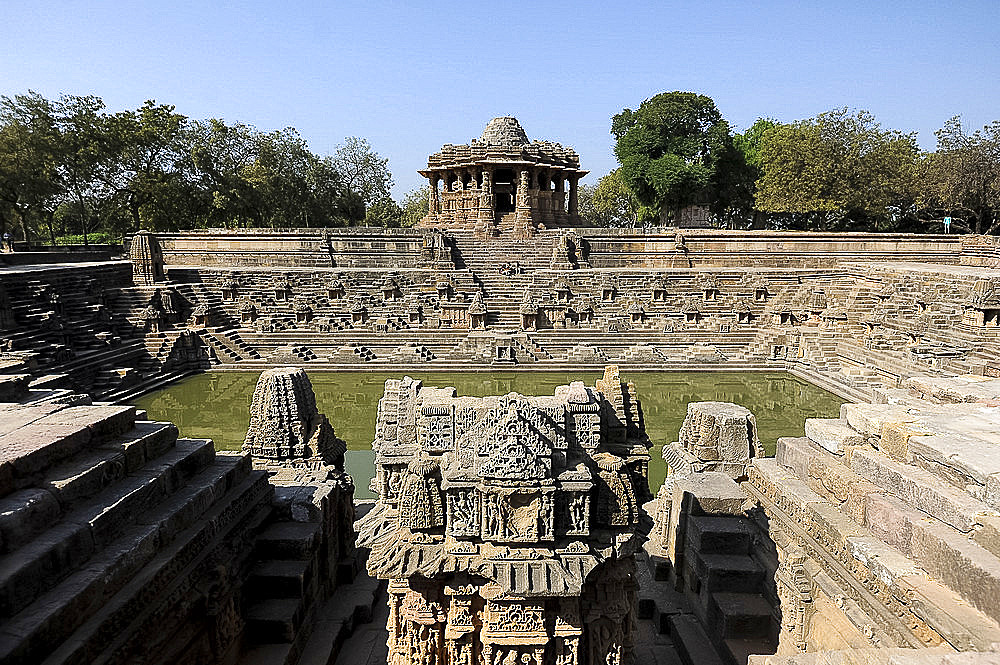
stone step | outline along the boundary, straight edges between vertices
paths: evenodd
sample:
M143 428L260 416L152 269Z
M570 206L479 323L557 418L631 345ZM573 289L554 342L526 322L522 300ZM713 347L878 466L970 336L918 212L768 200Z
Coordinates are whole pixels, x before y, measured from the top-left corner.
M6 623L0 636L0 644L6 644L10 635L16 635L17 650L41 654L47 646L58 644L87 619L89 614L100 607L102 601L116 593L163 548L169 545L179 533L195 524L225 493L217 491L233 484L237 478L245 478L249 471L247 464L237 457L228 456L191 479L191 483L180 490L166 502L143 514L135 524L125 529L117 538L95 553L83 567L67 576ZM0 646L0 654L7 650Z
M62 520L20 548L0 557L0 617L11 617L68 574L74 571L96 551L113 541L118 534L154 506L176 490L214 459L214 448L209 440L179 440L176 449L158 459L159 465L146 467L99 492L88 502L63 516Z
M750 592L759 590L764 580L764 571L750 556L743 554L709 554L689 549L685 555L685 561L692 564L693 571L707 588L708 593L732 591Z
M260 560L272 559L289 560L304 560L310 558L315 550L316 542L320 538L321 524L313 522L277 522L270 525L258 536L255 547L255 552Z
M737 638L741 639L758 638L767 638L772 634L774 620L773 611L767 600L757 593L717 592L711 594L708 611L709 624L718 627L721 638Z
M885 455L870 449L857 449L851 454L850 467L854 472L902 500L910 506L930 515L964 533L969 533L982 523L983 517L991 512L990 507L940 479L937 475L918 467L897 462Z
M133 430L89 452L76 456L51 469L39 485L54 495L64 510L68 510L97 493L126 474L135 472L149 460L159 457L174 446L178 434L176 426L170 423L156 423L139 421Z
M298 560L269 560L259 562L251 570L243 592L250 598L256 599L277 598L297 598L305 595L313 579L313 570L312 561Z
M688 614L675 614L668 619L669 635L684 665L727 665L713 645L714 641L709 638L701 624L695 616Z
M691 516L688 521L688 527L687 538L693 548L702 553L745 554L750 552L753 531L751 525L746 520L734 517L705 515L707 516Z
M243 665L294 665L298 659L294 643L277 643L254 645L242 654L239 663Z
M103 662L137 633L139 628L161 621L162 604L170 601L162 592L177 582L178 566L189 569L224 543L231 529L244 522L260 523L267 514L267 493L271 490L265 472L251 472L245 458L233 455L221 456L239 473L226 473L219 479L203 484L211 487L214 500L209 509L197 511L193 524L182 531L166 546L155 551L154 556L95 612L83 617L83 622L45 660L35 659L43 665L64 665ZM0 659L0 665L25 661L5 659L6 653Z
M995 601L1000 595L1000 558L963 534L937 520L928 519L924 514L913 509L905 502L892 496L870 495L866 507L865 524L875 536L897 549L909 558L920 562L921 568L960 594L971 604L1000 623L1000 608Z
M87 447L95 447L131 429L136 420L134 407L99 406L71 407L55 404L28 406L15 404L0 406L0 497L17 488L24 488L37 483L48 469Z
M723 640L722 651L732 665L746 665L751 656L763 656L773 654L777 651L777 644L770 638L744 639L731 638ZM799 654L807 657L810 654Z
M831 419L809 418L805 420L805 436L831 453L842 454L848 446L859 445L863 443L863 437L849 426L845 418Z
M281 643L289 643L294 640L304 615L303 598L268 598L253 603L246 607L246 633L250 640L258 644Z

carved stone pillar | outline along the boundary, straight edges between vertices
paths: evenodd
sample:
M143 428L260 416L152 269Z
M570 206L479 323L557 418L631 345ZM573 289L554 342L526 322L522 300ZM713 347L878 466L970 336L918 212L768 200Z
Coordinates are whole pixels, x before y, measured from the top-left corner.
M438 216L440 211L440 202L438 190L438 176L431 176L429 187L430 187L428 205L428 217L435 220Z
M530 175L528 170L521 170L517 189L516 208L516 215L513 233L515 238L523 239L532 238L535 232L529 195L529 177Z
M492 236L496 234L496 229L491 172L489 169L484 169L482 176L482 183L480 188L479 207L475 229L478 237L484 238Z
M578 186L579 176L575 175L568 176L570 181L569 204L569 217L575 221L579 214L578 207Z

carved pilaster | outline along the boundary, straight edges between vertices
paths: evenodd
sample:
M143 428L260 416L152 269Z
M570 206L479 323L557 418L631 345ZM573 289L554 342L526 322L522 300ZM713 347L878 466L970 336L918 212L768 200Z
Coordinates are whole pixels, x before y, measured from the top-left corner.
M517 189L516 208L516 213L514 229L514 234L515 238L526 239L534 236L535 229L530 205L529 182L529 170L521 170Z

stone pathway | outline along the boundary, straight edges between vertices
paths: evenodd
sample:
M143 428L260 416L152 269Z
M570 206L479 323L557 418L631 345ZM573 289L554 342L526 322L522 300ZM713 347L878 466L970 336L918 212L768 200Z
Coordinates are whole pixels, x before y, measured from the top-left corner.
M387 641L388 635L387 626L388 614L388 607L386 595L383 589L380 589L371 623L358 625L351 636L342 644L334 665L381 665L387 663L388 653Z

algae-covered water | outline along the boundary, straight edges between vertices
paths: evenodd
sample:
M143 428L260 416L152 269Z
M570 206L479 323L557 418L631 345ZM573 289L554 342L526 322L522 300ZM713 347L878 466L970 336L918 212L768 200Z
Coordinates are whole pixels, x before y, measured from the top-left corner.
M662 445L675 440L690 401L726 401L744 405L756 415L760 438L771 455L779 436L801 436L806 417L837 417L843 399L786 373L734 372L624 372L622 377L635 383L645 417L646 430L654 445L649 471L651 491L656 492L666 474L660 452ZM148 411L150 419L176 422L183 437L213 439L218 449L240 449L248 424L250 403L259 372L209 372L188 377L137 399L134 403ZM378 401L383 393L385 379L401 377L405 372L333 372L313 371L308 373L314 388L319 410L327 415L338 436L348 443L346 467L355 480L357 498L371 498L368 483L373 475L371 444ZM517 392L528 395L552 394L555 387L579 379L592 386L601 372L432 372L410 371L405 373L433 387L455 386L459 395L482 396Z

